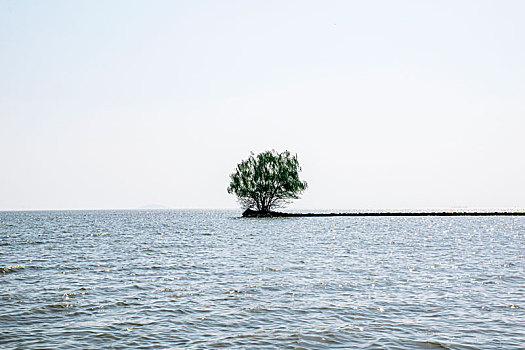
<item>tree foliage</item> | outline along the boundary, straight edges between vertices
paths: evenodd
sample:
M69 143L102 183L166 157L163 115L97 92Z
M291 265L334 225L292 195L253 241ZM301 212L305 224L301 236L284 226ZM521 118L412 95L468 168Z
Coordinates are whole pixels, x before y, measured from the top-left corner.
M291 155L289 151L278 153L274 150L261 153L256 156L252 153L248 159L243 161L237 165L235 172L230 175L231 181L227 189L228 193L236 195L241 205L246 209L251 209L266 212L289 203L291 199L298 199L300 194L307 188L307 182L299 180L299 173L301 170L297 159L297 155Z

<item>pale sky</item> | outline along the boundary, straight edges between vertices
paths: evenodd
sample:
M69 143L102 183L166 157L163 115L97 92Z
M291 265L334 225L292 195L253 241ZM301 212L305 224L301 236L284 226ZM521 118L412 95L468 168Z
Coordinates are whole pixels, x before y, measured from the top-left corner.
M0 1L0 210L25 209L84 209L135 208L156 203L172 208L238 208L235 197L226 193L230 172L252 152L287 149L298 155L309 189L291 208L318 209L494 207L499 208L525 208L525 1L324 1Z

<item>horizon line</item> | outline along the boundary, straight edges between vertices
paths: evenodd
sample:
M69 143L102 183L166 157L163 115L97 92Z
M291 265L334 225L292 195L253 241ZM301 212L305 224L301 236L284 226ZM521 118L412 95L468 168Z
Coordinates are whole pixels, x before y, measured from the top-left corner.
M315 209L309 208L295 208L287 209L293 213L310 210L317 211L327 211L331 210L336 211L347 211L351 213L364 212L384 212L388 211L395 212L430 212L434 213L438 211L457 212L475 212L477 211L486 212L490 210L500 212L508 211L515 212L525 212L525 207L484 207L437 207L415 208L398 207L396 208L389 207L379 208L320 208ZM188 207L172 208L168 207L164 208L146 208L138 207L128 208L122 207L124 208L28 208L10 209L0 208L0 212L20 212L43 211L145 211L194 210L235 210L244 211L246 208L234 207Z

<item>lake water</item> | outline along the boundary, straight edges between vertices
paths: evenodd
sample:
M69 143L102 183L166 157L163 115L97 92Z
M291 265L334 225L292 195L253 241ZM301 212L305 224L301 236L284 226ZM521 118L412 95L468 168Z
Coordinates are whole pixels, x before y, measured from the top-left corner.
M525 349L525 217L356 217L241 219L239 211L190 211L153 210L149 211L70 211L0 212L0 349L28 349L173 348L177 349L238 348L292 349L350 348L389 349Z

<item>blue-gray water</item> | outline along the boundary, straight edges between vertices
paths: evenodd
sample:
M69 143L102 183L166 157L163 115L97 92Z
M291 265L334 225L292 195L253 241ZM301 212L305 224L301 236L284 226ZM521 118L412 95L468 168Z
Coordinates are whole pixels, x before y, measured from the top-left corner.
M129 348L236 348L301 349L340 348L417 349L525 349L525 217L364 217L240 219L240 211L152 211L84 211L0 212L0 349L60 348L67 349Z

